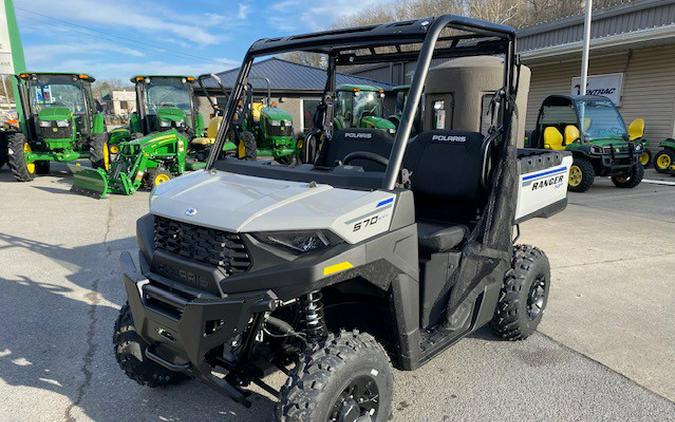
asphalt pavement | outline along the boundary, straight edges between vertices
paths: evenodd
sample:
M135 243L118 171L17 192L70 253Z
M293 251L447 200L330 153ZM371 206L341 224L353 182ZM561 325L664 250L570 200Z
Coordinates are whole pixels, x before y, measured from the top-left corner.
M608 180L599 179L589 193L570 195L569 209L554 218L524 223L522 240L543 247L552 262L553 283L549 306L539 332L526 341L512 343L496 340L486 328L459 343L416 372L396 372L394 421L484 420L675 420L675 327L673 313L675 297L675 186L644 184L631 191L615 189ZM114 320L124 300L117 259L123 250L135 251L134 221L147 211L148 193L139 191L134 197L112 196L106 200L97 200L69 193L71 176L58 171L29 183L15 183L6 168L0 170L0 374L0 421L34 421L86 420L109 421L268 420L274 404L269 394L254 394L252 407L246 410L195 381L165 389L147 389L126 378L115 362L111 339ZM278 386L284 379L275 373L267 381Z

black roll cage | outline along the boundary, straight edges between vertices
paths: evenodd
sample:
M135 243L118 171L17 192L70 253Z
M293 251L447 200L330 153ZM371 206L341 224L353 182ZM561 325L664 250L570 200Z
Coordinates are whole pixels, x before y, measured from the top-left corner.
M499 107L498 126L504 133L506 141L510 142L510 131L516 87L514 77L516 32L512 27L455 15L443 15L437 17L284 37L258 40L248 49L227 105L223 121L207 162L207 169L212 167L217 159L233 120L238 102L248 82L248 75L255 58L265 56L297 51L327 55L327 79L322 100L323 117L322 130L328 137L332 136L333 125L332 120L336 84L335 77L337 65L352 65L387 62L417 61L407 100L381 187L386 190L394 190L432 58L451 58L484 55L504 55L504 106ZM455 34L443 34L446 29L462 32ZM445 44L436 48L439 42Z

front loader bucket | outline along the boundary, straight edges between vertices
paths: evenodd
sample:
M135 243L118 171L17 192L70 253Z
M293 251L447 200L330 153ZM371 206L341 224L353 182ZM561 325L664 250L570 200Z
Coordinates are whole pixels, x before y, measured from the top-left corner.
M95 198L100 199L107 197L110 191L108 175L103 168L95 169L87 167L68 165L74 177L74 181L72 186L71 191Z

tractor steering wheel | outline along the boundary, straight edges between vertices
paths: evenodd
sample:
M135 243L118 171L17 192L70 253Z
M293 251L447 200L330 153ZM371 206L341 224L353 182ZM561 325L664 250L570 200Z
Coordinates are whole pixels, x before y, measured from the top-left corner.
M378 154L372 152L364 151L356 151L348 154L343 158L342 163L343 165L347 165L351 162L357 159L362 159L374 162L383 166L387 167L389 163L388 159Z

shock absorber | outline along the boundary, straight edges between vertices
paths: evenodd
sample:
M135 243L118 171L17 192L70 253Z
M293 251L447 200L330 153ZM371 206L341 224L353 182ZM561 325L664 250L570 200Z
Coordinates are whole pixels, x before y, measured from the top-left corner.
M317 290L311 292L304 298L303 303L305 329L309 342L315 342L325 337L326 335L326 328L324 318L324 310L322 300L322 293L318 290Z

